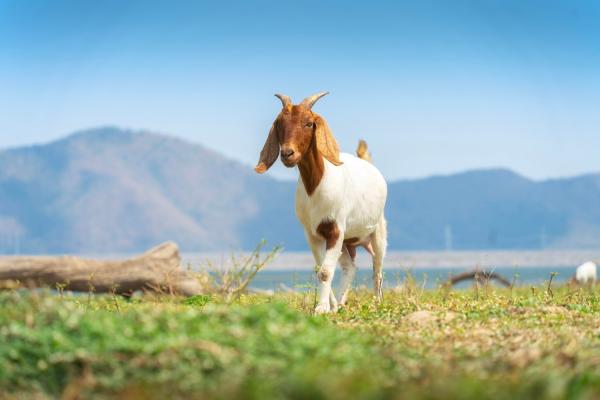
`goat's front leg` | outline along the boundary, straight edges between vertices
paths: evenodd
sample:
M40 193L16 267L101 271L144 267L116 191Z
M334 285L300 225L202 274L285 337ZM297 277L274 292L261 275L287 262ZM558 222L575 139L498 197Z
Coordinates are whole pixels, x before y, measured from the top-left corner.
M319 269L317 273L319 272L323 264L323 260L325 256L326 244L326 240L318 236L312 235L309 231L305 231L306 238L313 255L316 265ZM338 304L332 289L330 292L329 300L330 304L330 309L333 311L337 311L338 307Z
M315 314L326 313L337 310L337 302L332 291L332 283L336 265L340 257L343 243L343 232L335 221L324 221L317 227L317 232L321 237L325 239L325 253L317 275L319 281L318 296L318 303L315 309Z

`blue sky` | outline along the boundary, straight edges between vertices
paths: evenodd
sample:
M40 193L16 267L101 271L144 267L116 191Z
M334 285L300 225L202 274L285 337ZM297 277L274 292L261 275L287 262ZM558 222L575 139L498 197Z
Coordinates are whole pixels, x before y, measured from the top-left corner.
M600 171L600 3L592 1L494 1L298 2L266 1L247 2L155 1L44 1L0 0L0 148L49 141L78 130L106 124L164 132L206 145L247 164L253 164L280 105L273 93L282 92L297 100L322 89L332 92L315 106L315 110L325 117L344 150L352 152L359 137L369 140L376 163L388 178L418 177L484 167L507 167L536 179ZM277 176L292 176L280 166L272 172Z

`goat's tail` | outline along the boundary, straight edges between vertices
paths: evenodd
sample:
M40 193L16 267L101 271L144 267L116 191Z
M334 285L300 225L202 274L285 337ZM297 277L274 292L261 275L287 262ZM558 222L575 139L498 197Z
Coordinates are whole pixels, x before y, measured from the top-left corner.
M368 147L367 142L361 139L358 144L358 146L356 152L357 157L369 162L372 163L372 158L370 152L368 151Z

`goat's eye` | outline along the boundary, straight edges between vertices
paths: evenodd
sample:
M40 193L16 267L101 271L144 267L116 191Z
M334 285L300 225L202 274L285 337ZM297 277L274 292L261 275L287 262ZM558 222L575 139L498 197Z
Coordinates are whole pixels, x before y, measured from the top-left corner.
M307 122L305 125L305 127L310 128L312 128L314 124L312 123L314 122Z

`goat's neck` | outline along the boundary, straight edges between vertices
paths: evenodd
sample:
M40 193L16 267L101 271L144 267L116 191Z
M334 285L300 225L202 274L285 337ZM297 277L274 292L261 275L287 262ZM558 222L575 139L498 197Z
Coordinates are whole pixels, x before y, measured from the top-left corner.
M298 166L299 167L300 175L306 191L309 196L313 194L323 177L325 171L325 167L323 157L317 148L316 141L313 139L307 153L302 158Z

